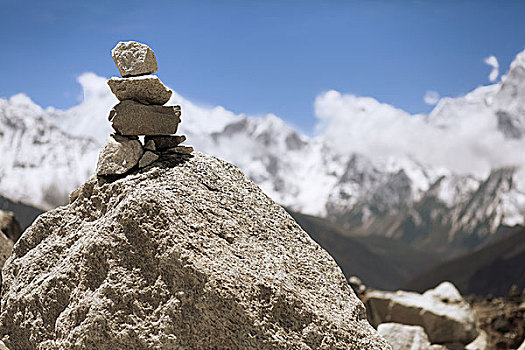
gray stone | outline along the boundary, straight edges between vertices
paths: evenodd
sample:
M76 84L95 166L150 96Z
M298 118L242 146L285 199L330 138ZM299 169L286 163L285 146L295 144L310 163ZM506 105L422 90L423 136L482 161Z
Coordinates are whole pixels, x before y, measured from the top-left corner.
M154 151L156 150L156 146L154 141L152 140L145 140L145 144L144 149L152 151Z
M376 325L386 322L393 322L405 324L422 326L432 343L458 343L467 344L474 340L478 334L475 311L461 296L452 283L445 281L434 289L430 289L422 295L417 293L401 291L394 292L372 291L367 293L367 307L371 324Z
M158 155L150 151L146 151L140 159L138 164L139 168L142 168L147 166L151 164L156 161L159 157Z
M363 318L364 306L351 290L340 269L330 255L309 237L286 212L283 208L275 203L234 166L216 158L197 153L190 160L180 163L158 159L158 166L144 168L123 178L102 183L100 178L90 180L73 203L42 214L19 240L4 267L0 320L0 337L12 350L56 349L85 350L144 349L319 349L387 350L391 348Z
M172 153L183 154L188 155L194 152L194 148L191 146L179 146L171 148L170 148L165 151L168 153Z
M158 69L157 63L154 52L145 44L140 43L133 41L127 42L120 42L112 49L111 53L114 61L123 77L151 74L157 71Z
M137 164L143 153L142 147L140 141L117 135L111 135L106 141L99 155L96 170L96 174L100 176L111 175L119 175L127 172Z
M0 230L9 238L14 241L18 240L22 233L22 229L13 212L0 210Z
M114 106L110 113L109 118L113 127L119 134L126 135L169 135L175 133L180 122L181 111L180 106L166 106L146 105L130 100L125 100Z
M377 331L391 345L393 350L429 350L430 344L428 337L423 328L419 326L412 326L395 323L383 323L378 326Z
M151 140L155 142L155 146L157 150L162 150L175 147L182 143L186 140L186 136L184 135L170 135L168 136L146 136L145 138L145 142L147 142Z
M145 76L122 78L114 77L108 80L108 84L115 95L120 101L127 100L134 100L144 104L162 105L168 102L173 92L165 86L160 80L159 78L153 75L147 75Z

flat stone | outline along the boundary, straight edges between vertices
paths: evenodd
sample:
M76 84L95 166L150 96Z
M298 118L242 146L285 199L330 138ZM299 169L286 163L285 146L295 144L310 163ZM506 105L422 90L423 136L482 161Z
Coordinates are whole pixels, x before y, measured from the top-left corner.
M143 153L142 146L140 141L117 135L111 135L106 141L99 155L96 171L96 174L100 176L111 175L119 175L127 172L137 164Z
M191 146L179 146L171 148L170 148L165 151L169 153L187 154L191 154L194 150L195 149Z
M180 122L181 111L180 106L168 106L146 105L130 100L125 100L114 106L109 115L109 119L114 129L121 135L169 135L175 133Z
M123 77L151 74L157 71L158 67L154 52L147 45L133 41L126 42L120 42L112 49L111 53L114 61Z
M134 100L144 104L162 105L168 102L173 92L163 84L157 76L151 75L142 76L125 78L114 77L108 80L107 82L113 93L120 101L127 100Z
M142 168L147 166L151 164L156 161L159 157L158 155L150 151L146 151L140 159L138 164L139 168Z
M156 150L156 146L154 141L152 140L145 140L145 144L144 149L147 150L154 151Z
M160 150L164 150L166 149L175 147L182 143L186 140L186 136L184 135L171 135L167 136L146 136L145 139L146 144L149 141L154 141L156 149Z

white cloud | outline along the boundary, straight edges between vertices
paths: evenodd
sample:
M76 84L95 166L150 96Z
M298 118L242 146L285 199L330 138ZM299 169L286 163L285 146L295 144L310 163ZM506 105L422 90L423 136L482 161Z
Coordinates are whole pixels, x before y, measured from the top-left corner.
M492 55L486 58L485 58L484 62L488 65L492 67L492 70L489 75L489 79L491 82L495 82L499 75L499 64L497 58Z
M344 94L334 91L329 91L317 97L315 104L315 113L318 120L318 134L343 154L358 152L373 158L384 158L392 156L403 157L408 156L424 164L465 173L484 175L493 168L502 166L523 164L524 160L516 150L525 148L525 141L506 139L497 127L497 120L491 110L486 107L485 96L478 91L461 98L454 99L446 98L440 101L431 116L419 115L412 115L371 98Z
M435 91L430 90L426 92L423 98L424 102L429 105L433 105L437 104L440 98L440 97L439 93Z

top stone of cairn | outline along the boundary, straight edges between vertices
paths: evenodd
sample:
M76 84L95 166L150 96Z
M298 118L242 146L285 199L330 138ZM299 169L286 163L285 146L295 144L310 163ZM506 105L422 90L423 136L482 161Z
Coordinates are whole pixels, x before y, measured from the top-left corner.
M114 61L120 72L122 77L136 76L155 73L158 69L158 67L154 52L147 45L133 41L129 41L127 42L119 42L111 51Z

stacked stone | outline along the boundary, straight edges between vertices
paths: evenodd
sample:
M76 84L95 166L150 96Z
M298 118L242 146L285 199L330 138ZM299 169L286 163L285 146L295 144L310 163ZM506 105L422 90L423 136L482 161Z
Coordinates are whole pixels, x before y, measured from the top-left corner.
M180 121L181 110L180 106L165 106L173 93L160 80L157 76L152 75L158 68L154 52L146 44L131 41L129 42L119 42L111 52L122 77L114 77L108 80L108 84L114 94L120 102L114 106L109 115L109 119L115 132L107 139L99 156L96 172L99 176L122 175L134 168L142 168L150 165L165 155L179 156L183 159L187 158L193 151L192 147L179 145L187 138L183 135L175 135ZM145 135L143 148L138 136Z

